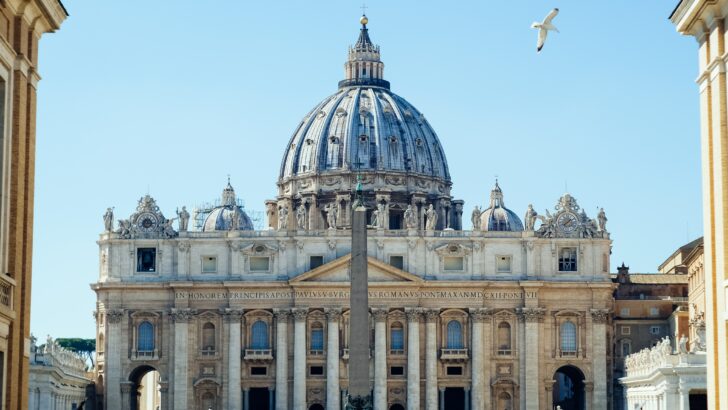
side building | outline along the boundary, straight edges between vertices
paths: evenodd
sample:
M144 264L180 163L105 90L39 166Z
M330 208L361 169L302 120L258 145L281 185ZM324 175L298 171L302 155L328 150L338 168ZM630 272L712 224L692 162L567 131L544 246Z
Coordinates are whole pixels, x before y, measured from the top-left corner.
M100 274L95 284L98 358L95 380L106 409L136 409L150 381L158 388L160 409L340 409L348 387L350 225L354 186L361 183L371 226L368 231L371 375L374 409L470 409L607 409L611 404L611 319L614 285L609 276L611 243L603 210L592 219L568 192L541 216L529 205L523 221L506 206L504 193L496 180L487 202L470 213L473 230L462 229L463 203L451 195L452 183L443 146L427 119L408 101L392 92L384 76L379 47L371 42L365 17L356 43L350 50L338 91L315 106L298 125L284 150L276 199L267 202L268 229L255 231L229 182L216 205L177 213L177 227L150 195L141 197L134 212L115 226L111 208L105 216L106 231L99 236Z
M42 35L59 29L67 14L59 0L5 0L0 3L0 409L25 409L28 405L28 361L30 354L30 317L33 215L36 131L36 92L40 78L38 69L39 59L39 42Z
M83 357L60 346L49 336L44 344L37 347L35 338L31 336L31 345L29 387L29 401L28 410L77 409L83 404L85 409L95 408L86 401L87 390L93 379L93 374L87 371L87 364Z

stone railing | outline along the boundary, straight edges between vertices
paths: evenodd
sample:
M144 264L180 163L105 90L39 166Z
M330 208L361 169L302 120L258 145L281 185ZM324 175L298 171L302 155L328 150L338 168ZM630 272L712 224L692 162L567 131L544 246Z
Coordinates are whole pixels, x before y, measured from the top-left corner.
M625 365L625 372L626 376L633 376L646 375L651 373L658 368L674 364L676 356L672 354L673 350L669 337L665 337L652 348L646 348L639 351L626 357L624 361Z
M14 308L13 307L13 302L12 298L13 294L13 290L15 283L13 279L6 275L0 273L0 305L4 306L10 309Z
M453 361L455 362L460 361L464 361L468 359L468 349L458 349L442 348L440 354L440 359L443 361Z
M272 349L244 349L244 360L248 361L257 362L269 361L273 359Z
M34 345L35 339L32 337L33 345L31 351L33 352L31 360L31 365L53 366L57 367L63 372L67 374L83 378L87 378L86 365L86 360L78 354L58 345L56 341L48 337L46 344L39 348Z

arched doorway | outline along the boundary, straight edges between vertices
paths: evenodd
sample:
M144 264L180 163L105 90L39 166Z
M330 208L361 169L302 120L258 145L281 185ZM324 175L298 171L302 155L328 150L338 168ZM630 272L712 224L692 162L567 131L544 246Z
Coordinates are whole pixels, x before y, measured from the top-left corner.
M394 405L390 406L389 410L405 410L404 406L400 404L392 404Z
M320 404L317 403L312 405L309 408L309 410L324 410L324 407Z
M554 373L553 403L553 407L560 406L562 410L585 410L585 397L584 374L576 366L567 365L560 368Z
M129 381L133 383L133 387L131 390L129 400L131 410L158 410L161 406L161 396L159 388L160 374L155 368L147 365L143 365L138 367L132 371L129 377Z

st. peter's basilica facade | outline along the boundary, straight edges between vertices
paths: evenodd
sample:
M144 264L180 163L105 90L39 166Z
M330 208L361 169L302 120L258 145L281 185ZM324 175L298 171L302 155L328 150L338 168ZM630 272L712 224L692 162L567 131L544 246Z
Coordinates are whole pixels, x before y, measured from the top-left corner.
M523 220L505 206L503 190L495 183L486 208L472 210L473 231L463 231L463 201L453 198L446 155L431 125L415 107L392 91L384 76L379 47L371 43L364 16L359 38L350 50L338 91L318 104L298 125L283 154L276 199L266 203L268 229L255 230L229 181L217 203L203 209L177 211L177 218L167 218L151 196L142 197L134 214L115 225L111 209L105 217L106 230L99 238L100 263L99 280L92 286L97 295L97 388L106 409L137 409L152 403L162 409L341 409L347 388L350 221L354 187L360 179L372 225L368 231L371 373L374 409L541 409L545 408L606 409L610 404L610 313L613 287L609 274L610 241L603 210L591 219L568 193L557 199L554 209L539 216L530 205Z

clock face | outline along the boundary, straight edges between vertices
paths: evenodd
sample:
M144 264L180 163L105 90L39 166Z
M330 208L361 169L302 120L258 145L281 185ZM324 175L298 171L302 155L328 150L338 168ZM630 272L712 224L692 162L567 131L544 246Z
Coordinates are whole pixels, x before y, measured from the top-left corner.
M137 225L140 230L144 232L150 232L156 227L157 223L156 217L150 213L145 213L140 215L138 219Z
M557 220L557 224L560 229L564 232L569 233L573 232L576 228L578 224L578 220L575 214L569 212L565 212L560 215Z

